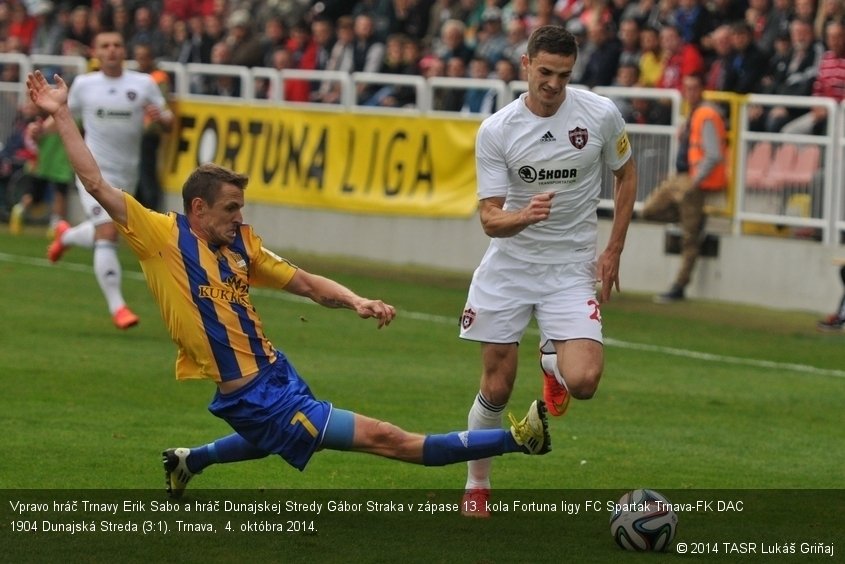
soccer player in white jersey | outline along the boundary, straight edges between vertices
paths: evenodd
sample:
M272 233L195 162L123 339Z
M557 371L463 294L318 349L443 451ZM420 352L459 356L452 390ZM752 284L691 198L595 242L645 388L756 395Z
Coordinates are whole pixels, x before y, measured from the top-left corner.
M146 117L147 122L160 122L166 130L172 124L172 116L158 87L149 75L123 69L126 53L122 36L119 32L106 31L97 34L94 40L94 55L99 61L101 70L76 77L69 92L69 107L85 132L85 141L110 184L133 191L138 183L141 142ZM70 246L94 247L93 260L95 276L103 293L115 326L120 329L127 329L138 323L138 317L126 306L121 289L121 268L117 255L118 233L109 214L87 193L77 177L77 189L88 220L73 227L66 222L60 222L56 227L54 240L48 248L48 258L55 263Z
M594 395L603 369L602 329L599 303L609 300L613 286L619 289L619 264L636 197L636 170L623 119L612 101L588 91L567 87L577 55L576 39L561 26L542 26L533 32L522 60L528 83L528 91L481 123L476 142L476 160L480 221L491 243L473 277L461 322L460 337L481 343L482 369L480 389L468 414L469 429L498 428L516 378L519 343L533 314L541 332L541 361L544 371L544 400L551 415L563 415L570 396L586 400ZM491 459L470 462L461 512L468 516L488 517ZM597 258L597 211L603 167L610 167L615 177L615 212L607 246ZM602 284L597 298L595 282Z

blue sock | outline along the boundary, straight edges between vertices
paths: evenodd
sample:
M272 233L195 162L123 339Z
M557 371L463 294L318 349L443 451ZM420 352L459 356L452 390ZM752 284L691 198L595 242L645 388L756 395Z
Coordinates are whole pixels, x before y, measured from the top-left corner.
M193 448L186 462L189 470L194 473L199 472L211 464L233 462L263 458L269 455L269 453L254 446L235 433L200 447Z
M491 457L511 452L523 452L523 448L516 443L510 431L503 429L479 429L426 436L423 448L423 464L427 466L441 466L454 463Z

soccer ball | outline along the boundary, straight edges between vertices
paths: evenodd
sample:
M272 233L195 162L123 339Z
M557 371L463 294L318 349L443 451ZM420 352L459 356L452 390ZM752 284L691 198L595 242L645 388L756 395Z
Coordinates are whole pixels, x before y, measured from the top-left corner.
M624 549L638 551L663 551L669 546L675 535L677 523L677 515L672 509L669 501L660 493L647 489L637 489L624 494L615 506L610 519L610 532L617 544Z

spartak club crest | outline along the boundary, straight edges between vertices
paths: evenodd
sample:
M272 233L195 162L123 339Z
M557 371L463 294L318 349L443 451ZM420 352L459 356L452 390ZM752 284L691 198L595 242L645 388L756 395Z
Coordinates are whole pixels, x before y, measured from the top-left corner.
M588 140L588 131L584 128L576 127L568 132L568 134L570 141L575 148L580 150L587 144Z
M463 313L460 321L462 329L466 330L471 326L475 319L476 315L475 311L470 308L466 308Z

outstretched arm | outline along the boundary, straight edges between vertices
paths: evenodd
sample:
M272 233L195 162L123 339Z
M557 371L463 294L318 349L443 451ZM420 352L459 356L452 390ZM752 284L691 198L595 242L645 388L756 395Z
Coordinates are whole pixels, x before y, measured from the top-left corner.
M284 289L290 292L308 298L321 305L331 308L346 308L353 309L362 318L376 318L378 322L378 328L388 325L395 316L396 312L394 307L379 300L373 300L361 297L339 283L319 275L315 275L299 269Z
M123 192L109 184L103 177L98 165L84 141L67 104L68 94L68 87L59 75L55 75L56 88L50 86L40 71L28 74L26 83L30 98L39 108L52 116L56 130L61 137L71 164L86 190L101 204L114 221L122 225L126 225L126 208Z

